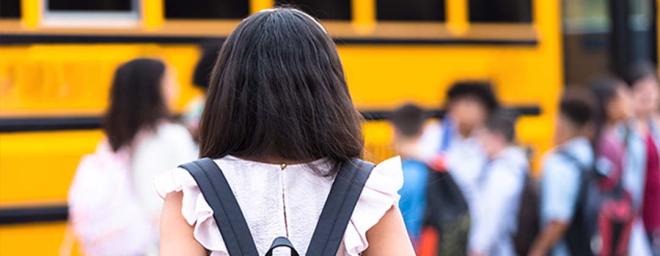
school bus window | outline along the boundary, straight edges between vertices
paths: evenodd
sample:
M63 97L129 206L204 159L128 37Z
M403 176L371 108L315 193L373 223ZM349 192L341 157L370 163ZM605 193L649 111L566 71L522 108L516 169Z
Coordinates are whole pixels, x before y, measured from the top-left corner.
M611 25L609 10L609 3L606 1L582 0L572 0L563 2L561 14L562 14L562 27L564 66L564 78L567 85L577 85L586 84L594 77L604 73L608 73L610 69L609 60L609 33Z
M133 5L132 0L96 0L92 1L88 0L49 0L47 6L49 10L54 11L120 11L131 11Z
M138 24L139 16L139 0L96 0L92 1L88 0L43 0L44 8L42 9L43 15L42 24L45 25L69 27L88 26L103 26L115 27L134 26Z
M532 0L469 0L469 17L471 22L492 22L515 23L530 23L532 20Z
M249 15L249 0L169 0L165 0L165 17L169 19L241 19Z
M0 0L0 18L15 19L20 18L20 0Z
M392 21L445 21L445 0L410 0L406 1L396 0L377 0L376 4L377 16L377 20Z
M277 6L286 5L291 6L299 8L320 19L337 20L345 20L347 21L351 19L351 0L275 0Z

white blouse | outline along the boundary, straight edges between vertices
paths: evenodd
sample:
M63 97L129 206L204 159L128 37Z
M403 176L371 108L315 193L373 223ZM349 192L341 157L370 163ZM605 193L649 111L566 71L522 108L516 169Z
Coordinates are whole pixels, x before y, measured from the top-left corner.
M260 255L264 255L274 238L286 235L301 255L305 254L317 222L335 177L324 177L319 175L306 164L289 165L283 168L279 165L250 161L228 156L214 161L222 170L241 208ZM390 208L398 204L398 190L402 187L403 180L400 157L395 157L378 164L372 172L359 199L337 255L357 256L368 248L366 232L377 223ZM175 169L158 178L156 182L156 190L163 198L168 192L183 191L182 214L188 223L194 226L194 238L214 256L229 255L213 216L212 210L205 200L193 178L188 172L182 169ZM321 159L311 163L320 171L327 171L331 166ZM288 250L280 250L274 255L290 255Z

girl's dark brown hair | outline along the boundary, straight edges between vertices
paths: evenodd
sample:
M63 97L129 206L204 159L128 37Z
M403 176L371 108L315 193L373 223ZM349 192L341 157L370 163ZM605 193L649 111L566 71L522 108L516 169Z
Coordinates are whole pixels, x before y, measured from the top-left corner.
M161 61L152 59L135 59L120 66L115 73L110 94L110 104L104 119L103 127L112 150L116 151L132 142L136 134L142 129L155 129L159 121L168 116L168 112L161 88L161 83L165 70L165 66Z
M227 155L251 158L272 157L295 161L306 161L323 158L339 163L362 155L363 147L359 113L354 108L347 87L341 63L334 43L319 24L311 17L301 11L289 8L278 8L260 12L243 20L224 42L212 73L208 96L200 127L200 157L220 158Z
M605 127L612 116L609 116L608 109L609 104L618 97L617 94L619 89L625 87L626 83L618 78L610 75L604 75L592 80L590 86L593 96L595 105L594 114L594 135L592 141L592 145L595 153L598 150L600 141L603 135Z

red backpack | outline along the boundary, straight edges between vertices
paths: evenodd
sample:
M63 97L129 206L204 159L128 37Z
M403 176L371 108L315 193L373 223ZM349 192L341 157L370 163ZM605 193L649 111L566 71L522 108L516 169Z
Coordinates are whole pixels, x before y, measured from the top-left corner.
M622 172L614 172L604 176L596 166L585 166L574 156L566 152L559 153L580 168L580 187L573 218L565 236L568 248L572 255L593 255L606 256L627 255L634 214L631 196L623 187Z

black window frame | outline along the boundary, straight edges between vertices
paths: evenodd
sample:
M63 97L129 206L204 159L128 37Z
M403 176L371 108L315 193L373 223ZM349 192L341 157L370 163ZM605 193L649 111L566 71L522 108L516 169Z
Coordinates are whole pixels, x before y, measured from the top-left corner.
M200 2L203 0L189 0L185 1L177 0L163 0L163 14L166 20L223 20L242 19L250 15L250 0L230 0L231 4L226 0L206 0L206 2L216 3L220 11L214 14L209 11L208 5L209 4L195 3L192 7L190 3L196 1ZM176 14L175 15L174 10L180 10L186 7L187 4L190 8L206 9L206 11L202 12L191 10L186 11L189 13L196 13L201 15L196 16L182 13ZM229 5L228 6L220 7L223 4Z
M447 0L417 0L425 2L427 4L435 2L437 6L420 6L423 4L415 3L411 4L411 2L416 0L404 1L398 0L376 0L376 17L378 21L415 22L446 22L446 8ZM411 13L395 13L398 11L403 11L404 6L411 6L415 4L419 4L420 5L406 10ZM425 11L428 10L436 10L429 13L432 15L420 15L419 11ZM417 11L419 13L412 13Z
M21 1L19 0L0 0L0 19L20 19L21 15Z
M351 21L353 17L352 11L352 0L275 0L275 6L288 6L298 8L306 12L312 16L316 18L321 20L344 21ZM341 3L336 10L321 5L336 4ZM316 2L316 4L312 5L308 3L300 3L305 1Z
M534 0L468 0L467 2L469 11L468 16L468 21L475 23L507 23L526 24L530 24L534 22ZM516 13L511 10L512 5L516 8L522 8ZM478 3L485 5L479 8L475 8ZM499 13L496 13L495 10L499 10ZM504 17L507 15L512 15L509 17ZM511 14L506 12L511 11ZM523 12L525 14L520 15ZM516 17L513 15L519 15Z

